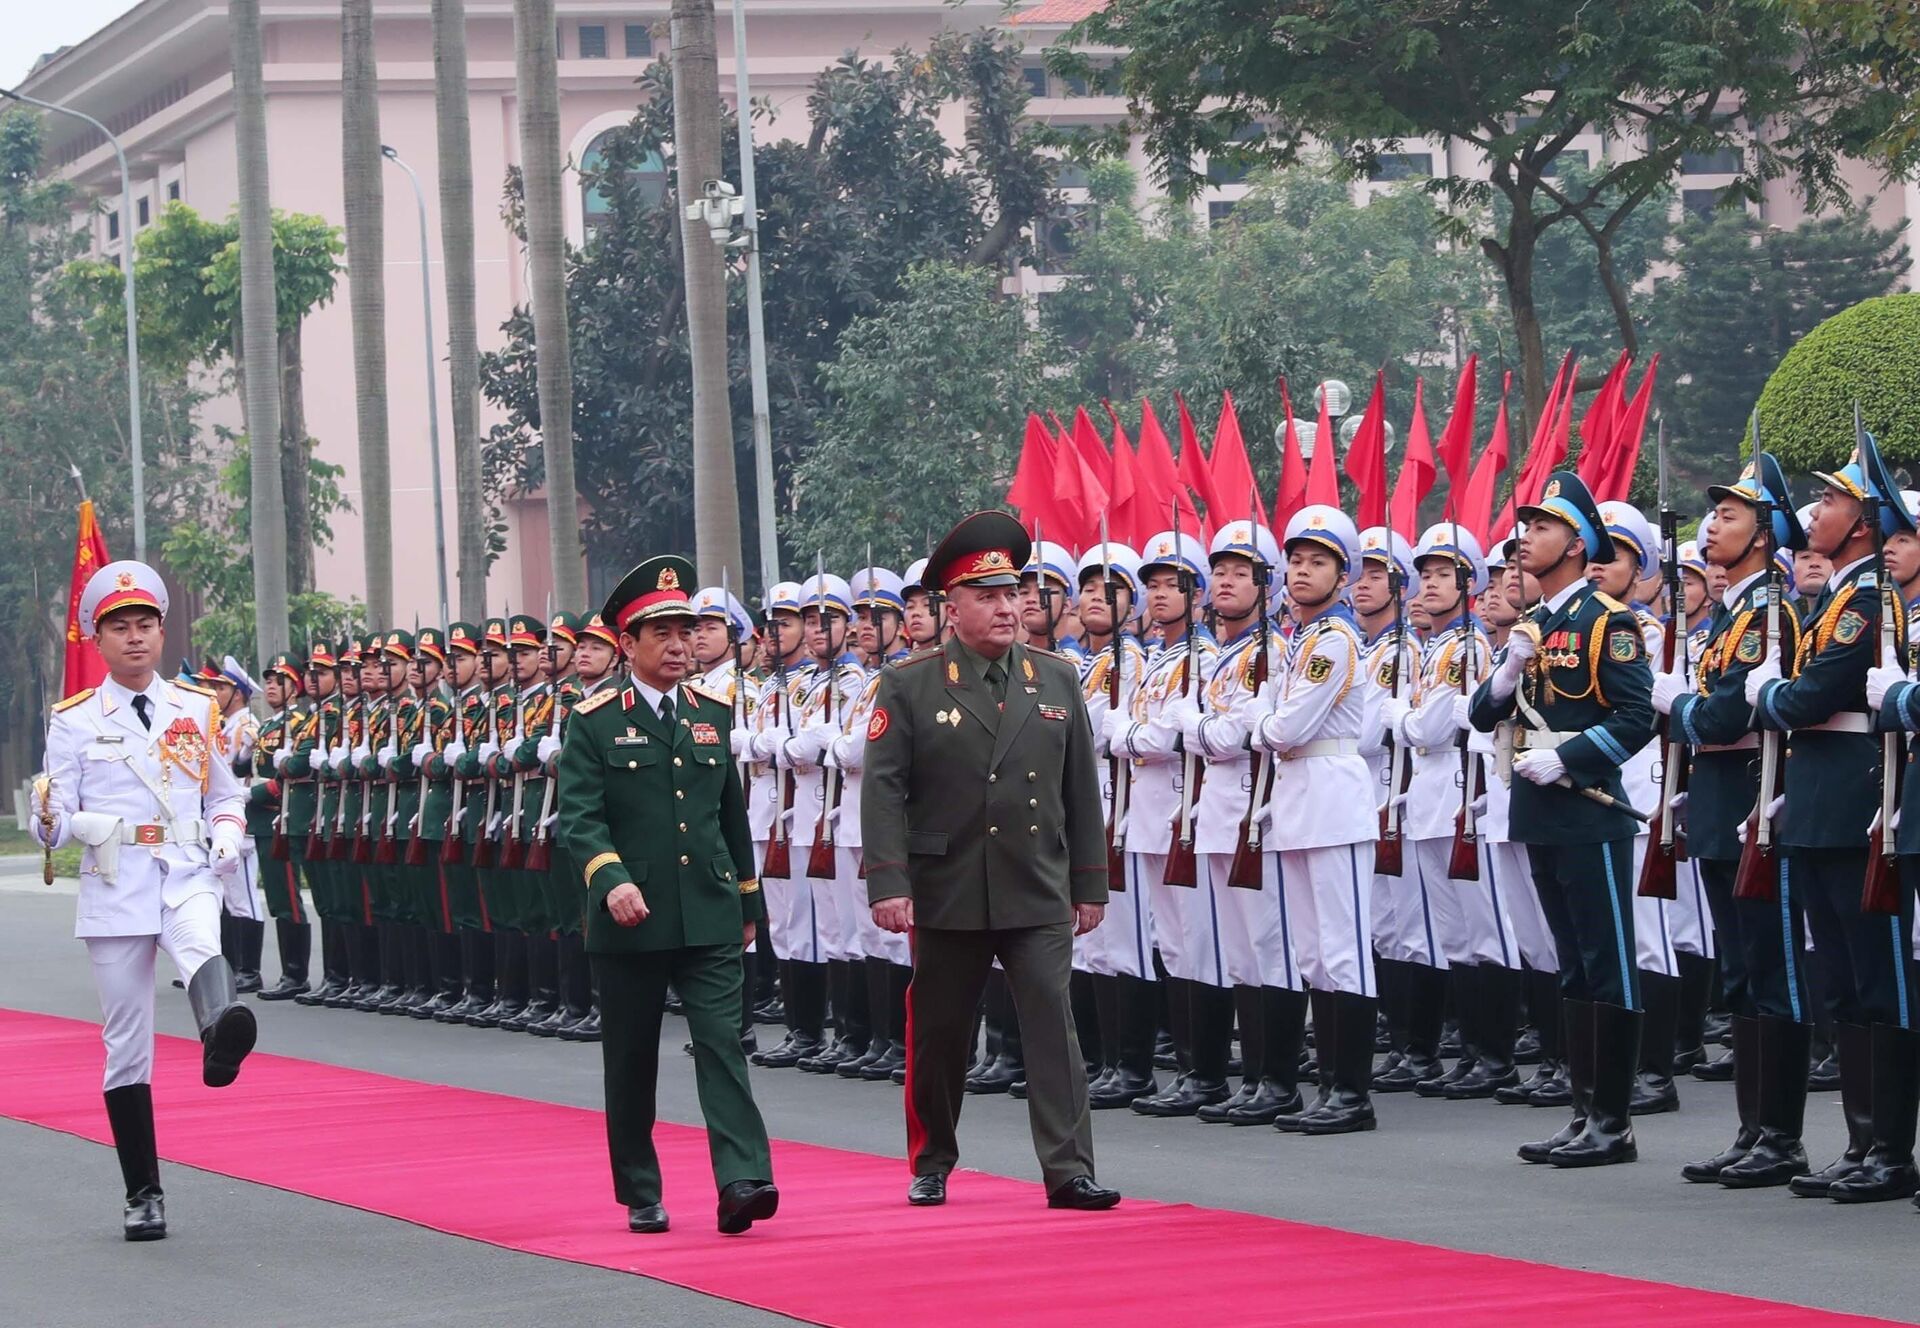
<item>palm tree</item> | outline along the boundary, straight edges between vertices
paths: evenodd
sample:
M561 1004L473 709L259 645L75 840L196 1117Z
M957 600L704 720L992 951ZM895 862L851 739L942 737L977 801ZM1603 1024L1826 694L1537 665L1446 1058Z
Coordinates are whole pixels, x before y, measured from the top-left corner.
M243 362L257 368L244 376L242 387L250 454L251 523L257 647L263 660L287 648L289 641L286 504L280 464L280 408L278 380L272 369L277 359L277 306L271 218L259 0L231 0L229 23L234 85L240 243Z
M531 300L536 350L536 379L545 466L551 563L556 604L573 608L586 604L586 582L579 527L572 435L571 364L565 282L565 251L554 0L514 0L516 79Z
M367 606L370 622L379 627L393 626L392 494L388 428L384 310L384 204L372 0L342 0L342 84L344 203L353 352Z
M475 276L475 237L470 118L467 69L465 0L432 0L440 213L452 392L453 449L455 462L458 601L460 617L476 623L486 615L487 541L479 435L479 383Z
M717 581L720 568L726 568L734 585L745 584L728 381L725 272L720 248L715 245L704 220L688 217L684 206L699 197L705 181L721 179L722 139L713 0L671 0L671 62L674 106L675 172L681 209L682 250L692 379L694 506L697 566L708 582Z

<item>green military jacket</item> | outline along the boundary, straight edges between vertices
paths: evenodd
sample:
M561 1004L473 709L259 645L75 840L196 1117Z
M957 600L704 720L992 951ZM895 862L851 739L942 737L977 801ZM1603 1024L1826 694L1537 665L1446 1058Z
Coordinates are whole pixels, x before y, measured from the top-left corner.
M436 687L424 703L425 725L417 741L426 741L432 750L425 763L425 769L412 765L410 748L406 758L416 777L423 774L427 777L426 795L421 805L416 833L421 837L433 840L443 840L452 812L452 772L439 754L453 741L458 731L453 705L443 688Z
M1108 891L1105 827L1092 734L1075 664L1061 657L1015 644L1005 657L1010 670L1003 710L968 652L952 641L885 668L868 722L860 819L870 902L910 895L918 926L969 930L1023 928L1071 921L1075 903L1105 903Z
M558 839L579 872L588 895L586 948L593 953L631 953L740 943L743 923L764 919L765 908L755 870L743 791L730 753L731 706L711 694L685 683L675 690L677 720L670 732L633 684L597 691L574 708L559 758ZM617 886L630 882L640 888L650 915L634 927L623 927L607 912L607 897Z
M343 731L342 698L337 691L316 702L309 701L312 712L309 724L304 726L301 741L282 773L284 778L295 782L296 790L303 790L311 805L310 814L319 821L318 828L323 835L330 834L341 788L322 767L327 750L340 742ZM296 801L290 815L297 818L301 809L300 795L296 792Z
M258 781L248 788L245 814L247 833L253 837L269 837L273 835L285 786L275 776L274 755L283 748L290 745L289 731L291 723L298 719L284 708L273 712L261 722L256 733L252 758L252 774Z

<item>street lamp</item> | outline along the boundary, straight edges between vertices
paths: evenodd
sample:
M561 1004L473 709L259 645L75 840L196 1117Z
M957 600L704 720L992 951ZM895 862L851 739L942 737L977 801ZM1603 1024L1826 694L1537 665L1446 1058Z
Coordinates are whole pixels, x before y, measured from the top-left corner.
M146 527L144 501L144 455L141 412L135 288L133 214L130 170L122 145L103 123L88 114L63 105L43 101L17 91L0 89L0 96L83 121L101 133L114 150L122 181L119 209L119 228L123 247L122 262L130 426L132 506L135 560L146 561Z
M390 145L381 145L382 155L402 170L410 180L417 202L419 226L428 414L440 623L448 621L449 598L443 511L443 500L437 402L437 394L426 200L419 178Z

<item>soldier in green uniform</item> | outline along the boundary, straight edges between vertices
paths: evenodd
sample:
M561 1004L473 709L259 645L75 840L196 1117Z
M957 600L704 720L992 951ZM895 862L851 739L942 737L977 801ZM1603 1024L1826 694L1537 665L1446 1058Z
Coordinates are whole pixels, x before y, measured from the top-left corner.
M1109 1209L1121 1196L1095 1183L1086 1077L1069 998L1073 937L1099 925L1108 891L1105 827L1091 729L1075 665L1062 657L1017 644L1019 576L1032 551L1027 533L1005 512L981 512L960 521L929 559L924 580L945 590L956 639L886 668L867 724L861 814L869 902L881 930L913 930L916 963L908 998L907 1125L912 1204L942 1204L958 1151L956 1133L974 1012L995 958L1003 965L1024 1037L1030 1123L1051 1207Z
M453 693L450 705L450 733L445 743L428 760L429 779L446 790L441 851L448 913L455 931L462 990L458 1000L432 1016L437 1022L458 1023L488 1007L494 1000L494 949L470 848L486 797L473 751L487 739L489 686L481 677L481 630L469 622L456 622L448 625L446 646Z
M380 860L402 972L401 995L380 1012L414 1016L433 1001L431 926L437 921L437 899L429 903L429 890L437 885L436 875L413 863L410 848L424 795L414 752L426 735L426 712L417 636L398 630L387 635L384 647L392 720L387 743L377 755L378 776L384 781L388 800L380 837Z
M363 867L357 860L365 786L353 767L356 754L366 743L368 719L373 700L367 685L372 675L365 665L369 638L350 636L343 641L338 657L341 688L345 700L342 732L327 759L331 776L339 785L335 820L328 850L344 917L348 918L350 981L345 991L325 1004L334 1008L357 1008L381 987L379 935L371 917Z
M581 625L574 655L575 668L581 689L580 702L606 689L618 690L624 680L617 635L605 622L601 614L595 611ZM585 987L585 1015L560 1028L556 1034L563 1041L600 1042L602 1033L597 994L593 990L591 964L583 962L581 979ZM581 953L585 956L584 913L578 900L570 861L562 850L555 864L556 870L566 871L573 914L579 918Z
M308 784L314 811L303 849L305 878L321 930L322 986L293 997L299 1005L322 1005L337 999L350 985L351 924L337 885L338 875L329 857L329 837L338 808L340 784L330 778L328 755L344 734L344 705L335 648L324 641L310 647L306 671L307 691L315 709L311 743L294 748L281 772L285 779Z
M311 746L315 714L312 706L302 699L301 670L293 656L283 653L272 658L263 679L263 695L272 712L258 727L252 759L255 782L249 792L247 808L248 833L255 839L261 871L261 885L275 923L282 973L278 985L258 994L265 1001L287 1000L310 990L308 977L312 933L301 891L301 870L313 809L312 784L295 785L283 772L300 746ZM276 857L272 848L277 838L284 843L284 857Z
M528 997L525 937L518 929L513 873L500 865L502 831L509 820L513 783L510 776L503 779L495 772L495 760L504 745L513 742L517 724L516 687L512 681L513 665L509 647L509 626L506 618L490 618L483 624L481 670L486 693L486 720L479 744L463 758L457 773L469 776L470 828L476 878L487 927L494 940L495 1000L466 1019L470 1026L493 1027L523 1011Z
M1469 719L1479 731L1500 731L1497 748L1510 736L1518 757L1501 774L1513 779L1510 820L1515 841L1527 843L1535 888L1557 945L1574 1116L1568 1125L1548 1139L1520 1147L1521 1158L1568 1168L1630 1162L1638 1158L1628 1113L1638 1060L1641 1019L1634 968L1632 851L1637 822L1627 811L1620 767L1652 737L1651 674L1639 625L1630 608L1591 587L1586 565L1620 556L1588 489L1574 474L1559 471L1550 477L1539 503L1520 508L1519 565L1539 583L1542 601L1514 628L1495 668L1473 695Z
M544 920L550 925L555 968L555 998L551 1014L529 1023L526 1031L539 1037L552 1037L581 1022L591 1011L591 984L583 937L583 913L573 873L564 853L552 853L557 787L557 761L567 719L584 692L575 667L576 648L583 620L582 615L561 611L550 618L544 660L552 702L549 730L540 740L535 753L543 775L537 813L531 822L528 870L536 879L542 896Z
M558 952L545 889L545 872L528 869L527 859L545 795L547 779L539 749L553 728L554 694L545 670L548 627L538 616L514 615L509 622L509 645L512 669L511 732L500 740L500 751L492 760L493 775L502 782L503 826L501 833L501 865L494 876L511 905L495 911L496 927L503 921L517 932L523 958L527 998L521 1009L499 1020L498 1027L520 1033L551 1017L557 1003Z
M394 739L396 706L404 685L405 659L389 654L389 633L374 632L363 645L362 690L368 701L366 728L360 745L349 757L350 774L360 783L362 800L353 860L358 870L368 924L373 932L379 984L354 1007L367 1012L378 1012L405 998L404 945L398 927L394 880L389 868L397 859L386 839L393 786L382 764Z
M412 678L422 714L414 742L407 754L407 766L416 781L417 809L410 823L404 861L412 875L416 893L416 916L425 930L425 954L431 989L430 997L408 1012L413 1018L436 1018L460 1002L464 993L462 952L454 918L452 892L442 854L452 807L452 776L440 756L457 735L453 701L444 680L448 662L448 635L437 627L425 627L416 634Z
M659 1164L652 1142L661 1022L668 983L680 993L694 1047L696 1082L710 1140L721 1233L738 1234L778 1210L767 1134L752 1096L738 1034L743 947L766 914L754 866L743 792L731 754L732 707L684 682L692 669L694 567L682 557L650 558L628 574L610 596L602 617L617 628L632 676L620 690L600 690L576 707L560 760L559 833L585 889L586 941L601 999L608 1139L616 1199L628 1207L630 1231L666 1231Z

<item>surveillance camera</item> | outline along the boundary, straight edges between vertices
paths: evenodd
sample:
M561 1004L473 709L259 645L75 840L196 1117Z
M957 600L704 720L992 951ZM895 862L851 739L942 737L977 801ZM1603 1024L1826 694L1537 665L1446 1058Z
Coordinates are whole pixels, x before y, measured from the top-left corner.
M734 197L737 191L731 184L723 180L707 180L703 186L703 192L706 198L717 201Z

